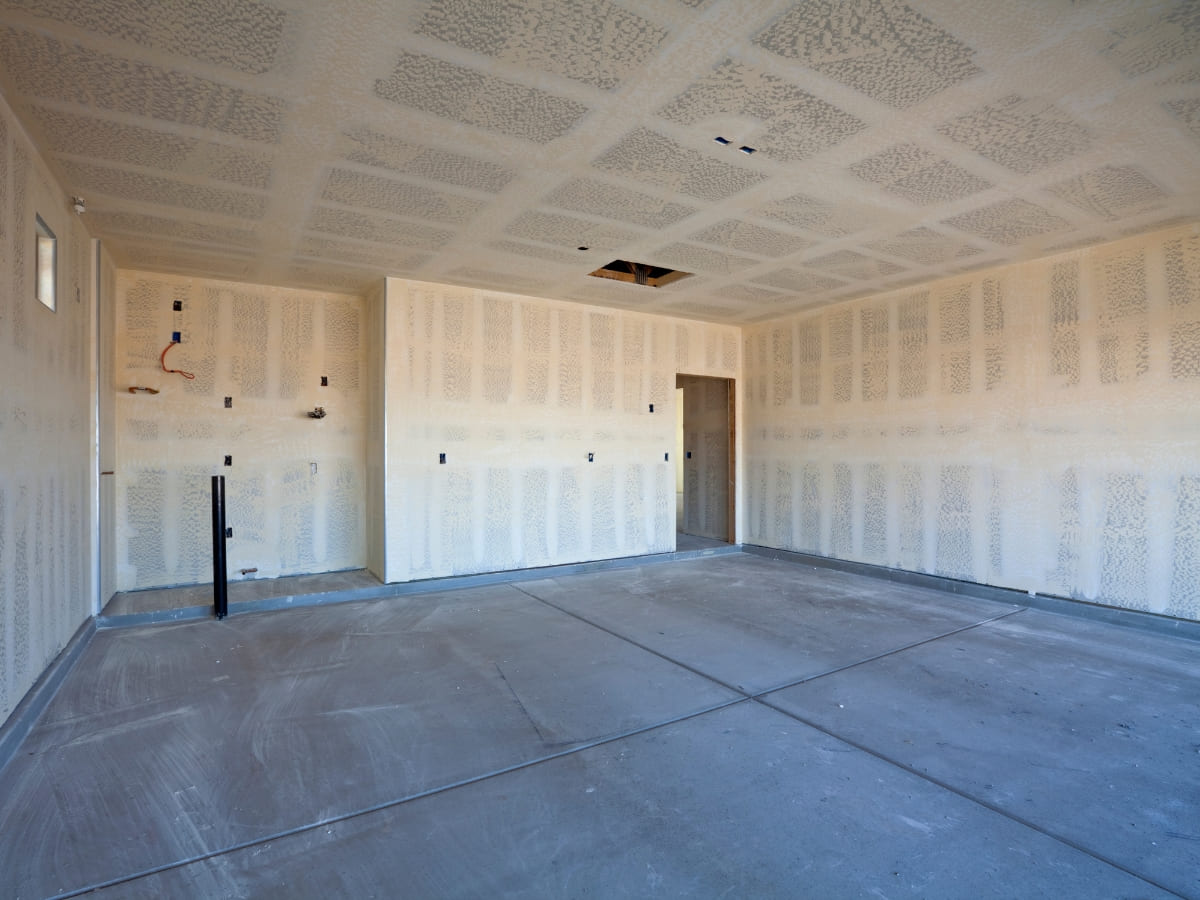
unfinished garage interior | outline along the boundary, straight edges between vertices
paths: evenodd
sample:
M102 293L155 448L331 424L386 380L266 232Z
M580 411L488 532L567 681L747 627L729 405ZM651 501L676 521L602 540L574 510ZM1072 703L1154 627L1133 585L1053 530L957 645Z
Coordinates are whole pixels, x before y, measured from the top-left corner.
M1 0L0 52L0 895L8 897L613 897L1200 897L1200 3L1172 0ZM214 581L228 580L229 616L213 616ZM213 476L223 477L225 522L214 525Z

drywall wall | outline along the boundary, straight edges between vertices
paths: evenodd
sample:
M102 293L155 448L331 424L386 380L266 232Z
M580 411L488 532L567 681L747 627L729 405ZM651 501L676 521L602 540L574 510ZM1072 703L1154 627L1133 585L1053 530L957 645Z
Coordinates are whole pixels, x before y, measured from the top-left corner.
M2 722L90 613L91 553L92 540L89 441L89 371L91 331L90 237L4 101L0 97L0 718ZM35 298L35 217L39 214L57 237L57 308L52 312Z
M679 531L723 541L728 540L730 485L730 457L729 383L723 379L689 375L677 377L677 386L684 390L684 503L684 520L676 524Z
M226 475L227 524L234 529L227 551L230 578L240 578L242 569L255 567L258 578L365 566L366 394L364 387L365 301L355 296L284 289L122 270L119 274L115 372L117 453L115 481L117 582L119 590L211 581L211 475ZM161 354L176 330L183 340L167 354L166 367L194 373L194 380L163 371ZM306 414L321 405L327 417L315 420ZM160 393L129 393L128 387L149 387Z
M736 378L739 372L739 332L737 328L457 287L387 279L386 304L386 553L381 577L390 582L670 551L674 546L674 466L667 457L675 446L675 379L678 372Z
M99 524L95 537L95 551L98 561L97 570L98 588L95 594L92 612L98 614L117 589L114 544L116 516L115 477L117 458L117 446L115 420L117 393L115 385L115 310L117 299L117 270L108 253L102 250L94 263L97 267L96 293L94 325L98 338L93 349L95 370L92 376L95 394L93 406L94 421L92 438L99 461L96 471L97 484L94 517Z
M1200 232L1190 226L1037 261L976 273L746 329L747 542L1191 618L1200 618Z
M366 496L365 509L367 549L367 568L382 580L385 570L386 546L386 523L385 519L387 390L385 375L387 333L386 326L385 284L382 279L366 294L364 312L366 319L364 354L364 387L367 413L366 428Z

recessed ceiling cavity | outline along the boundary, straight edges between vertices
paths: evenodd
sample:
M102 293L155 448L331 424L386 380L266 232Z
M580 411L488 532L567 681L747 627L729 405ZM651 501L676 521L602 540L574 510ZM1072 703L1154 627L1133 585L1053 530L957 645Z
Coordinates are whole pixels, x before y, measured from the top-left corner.
M617 259L588 274L594 277L606 278L651 287L660 287L693 274L654 265Z

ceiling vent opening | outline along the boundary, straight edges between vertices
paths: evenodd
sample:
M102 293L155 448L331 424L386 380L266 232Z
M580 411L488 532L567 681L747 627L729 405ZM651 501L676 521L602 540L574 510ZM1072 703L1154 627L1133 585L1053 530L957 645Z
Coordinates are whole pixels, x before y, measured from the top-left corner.
M668 268L618 259L588 274L594 277L605 278L652 287L661 287L693 274Z

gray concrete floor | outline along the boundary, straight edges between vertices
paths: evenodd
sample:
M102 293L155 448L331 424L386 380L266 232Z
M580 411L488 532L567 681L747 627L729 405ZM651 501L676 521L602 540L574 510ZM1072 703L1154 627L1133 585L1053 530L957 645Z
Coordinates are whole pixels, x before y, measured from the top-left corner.
M676 532L676 548L677 552L722 548L730 546L728 543L711 538L680 532Z
M95 888L99 897L643 897L1200 897L1200 643L742 554L508 584L168 625L100 631L0 780L0 896L68 896Z
M229 579L227 586L227 600L230 613L284 608L295 605L316 605L326 602L375 599L413 592L425 592L438 587L437 582L396 585L384 584L367 569L285 576L267 579L251 577ZM145 624L207 616L213 607L213 585L201 584L116 592L104 608L100 617L105 625ZM522 581L536 578L539 572L553 573L600 568L638 565L638 558L624 558L506 573L481 573L472 577L481 581ZM739 550L734 544L678 532L676 551L659 557L670 559L687 559Z
M229 581L227 599L231 606L257 600L324 594L337 594L354 590L380 588L381 582L366 569L338 572L290 576L268 579L244 578ZM213 603L212 583L204 584L148 589L116 593L105 606L103 614L109 617L123 616L167 610L182 610L199 607L211 608Z

